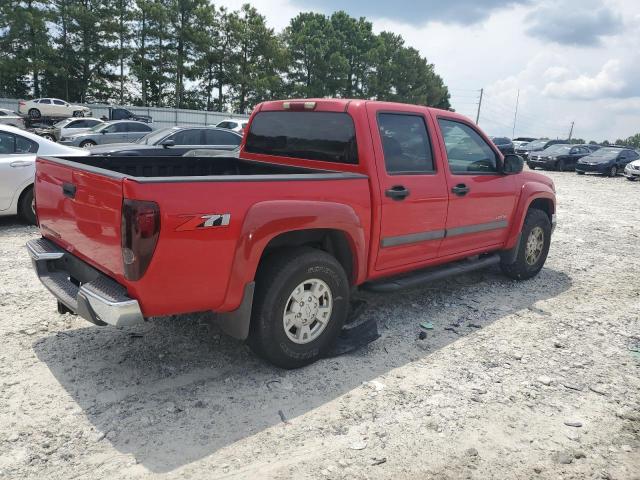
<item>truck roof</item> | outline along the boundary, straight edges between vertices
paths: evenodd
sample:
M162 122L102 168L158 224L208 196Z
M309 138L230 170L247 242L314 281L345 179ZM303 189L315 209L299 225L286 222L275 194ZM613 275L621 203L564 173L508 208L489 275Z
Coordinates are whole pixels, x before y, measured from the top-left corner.
M330 111L334 112L341 111L345 111L351 105L358 107L371 103L387 106L391 109L396 109L401 110L409 107L413 108L420 107L433 111L445 113L450 117L456 117L462 119L468 120L468 118L455 112L422 105L409 104L396 102L391 102L374 100L352 99L316 98L299 98L293 99L267 101L258 105L255 112L264 111L274 111L287 110L286 104L296 104L315 103L315 108L307 108L311 111Z

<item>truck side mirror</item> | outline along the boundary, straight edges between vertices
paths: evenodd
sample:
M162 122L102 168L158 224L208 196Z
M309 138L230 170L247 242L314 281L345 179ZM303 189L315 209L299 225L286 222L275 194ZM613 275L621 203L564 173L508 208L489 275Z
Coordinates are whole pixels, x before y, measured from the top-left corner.
M513 154L508 154L504 156L504 160L502 172L505 174L517 174L523 171L524 164L524 160L519 155Z

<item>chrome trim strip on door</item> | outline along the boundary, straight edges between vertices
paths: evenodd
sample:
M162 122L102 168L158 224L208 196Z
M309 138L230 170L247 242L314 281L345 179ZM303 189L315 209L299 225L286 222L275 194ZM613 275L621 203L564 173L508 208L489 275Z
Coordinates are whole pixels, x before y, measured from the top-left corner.
M471 233L475 233L506 228L508 227L508 220L501 220L499 221L491 222L458 227L447 230L437 230L421 232L404 235L383 238L381 241L382 248L402 245L457 236Z
M505 220L501 220L499 221L471 225L453 228L446 231L446 237L450 237L455 236L472 233L477 233L492 230L507 228L509 223Z
M420 242L430 240L440 239L445 237L445 230L437 230L435 231L429 231L384 238L381 241L381 247L388 247Z

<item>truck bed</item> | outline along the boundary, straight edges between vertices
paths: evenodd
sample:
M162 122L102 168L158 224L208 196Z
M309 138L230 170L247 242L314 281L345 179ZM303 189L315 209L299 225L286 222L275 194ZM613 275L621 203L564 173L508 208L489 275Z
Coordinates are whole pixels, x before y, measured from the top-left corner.
M223 157L171 157L90 156L86 157L61 157L53 160L72 167L118 178L127 177L133 177L140 181L176 181L185 180L194 181L199 179L205 181L216 181L215 177L235 177L227 180L264 180L280 178L284 175L292 176L296 179L329 179L361 176L348 173L285 165L281 165L250 160L244 160L233 156Z
M241 301L243 289L258 264L254 257L286 223L287 230L345 227L364 250L370 219L370 200L369 179L366 175L246 160L230 157L92 157L56 158L41 157L37 158L35 192L39 224L44 237L124 287L132 298L139 299L145 317L204 310L229 311L236 309ZM140 279L127 279L123 260L122 233L126 232L123 206L126 201L153 203L159 211L159 234L149 268ZM210 224L204 225L206 219L213 219ZM226 221L215 224L215 218Z

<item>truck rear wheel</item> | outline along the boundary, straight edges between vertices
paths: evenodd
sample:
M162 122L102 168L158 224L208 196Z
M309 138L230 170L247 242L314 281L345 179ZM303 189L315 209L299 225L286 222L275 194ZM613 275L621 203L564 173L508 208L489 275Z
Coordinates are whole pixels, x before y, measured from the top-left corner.
M549 250L551 235L551 223L546 213L538 209L532 208L527 213L523 226L516 260L512 263L501 262L500 267L504 274L511 278L519 280L524 280L534 277L542 268L546 260Z
M338 261L326 252L310 248L299 248L287 253L276 253L265 260L258 272L249 339L248 343L255 353L277 366L288 369L298 368L312 363L321 357L333 343L340 332L348 313L349 299L349 284L344 270Z

